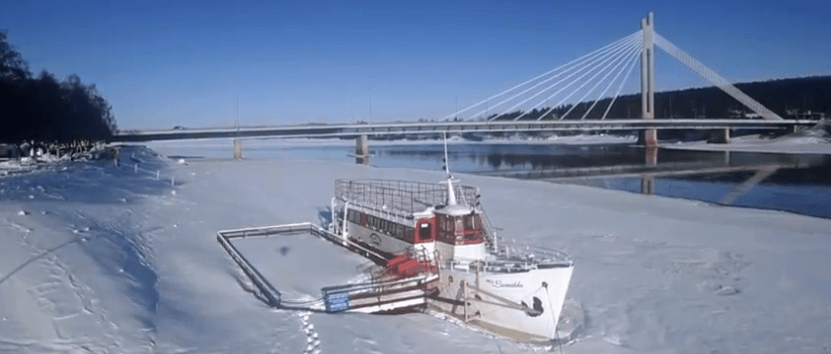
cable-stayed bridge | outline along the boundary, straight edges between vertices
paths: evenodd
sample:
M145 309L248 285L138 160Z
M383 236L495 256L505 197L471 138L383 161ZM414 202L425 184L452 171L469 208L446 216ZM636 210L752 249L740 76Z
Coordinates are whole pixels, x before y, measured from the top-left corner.
M122 132L116 135L113 141L141 141L220 138L289 137L357 137L357 153L365 156L367 152L367 136L378 135L406 136L442 133L503 133L583 131L640 131L640 144L651 146L657 145L657 129L675 129L710 130L720 142L729 142L731 129L796 129L817 123L809 120L786 120L747 95L716 73L654 31L653 14L649 13L642 21L639 30L583 56L449 115L436 122L417 122L361 124L316 124L312 121L308 125L143 131ZM678 60L745 106L762 119L671 119L656 117L654 97L655 80L654 65L656 46ZM624 119L608 116L637 63L640 63L641 119ZM241 148L237 141L235 149Z

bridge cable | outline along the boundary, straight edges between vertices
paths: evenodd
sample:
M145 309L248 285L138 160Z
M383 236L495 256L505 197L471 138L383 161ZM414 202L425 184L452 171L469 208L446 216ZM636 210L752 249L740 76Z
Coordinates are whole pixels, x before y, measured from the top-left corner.
M655 44L666 52L684 64L722 90L729 95L767 120L783 120L780 116L770 110L757 101L750 97L712 70L708 68L657 33L655 33Z
M613 63L623 56L630 50L637 45L637 39L623 47L607 58L594 66L588 67L587 71L557 91L527 110L522 114L513 120L516 121L530 113L531 111L535 110L569 87L574 84L593 71L594 71L601 65L607 62L610 62L603 67L591 78L587 80L580 86L567 95L564 99L557 103L554 107L558 106L578 91L597 76L608 68ZM546 91L550 90L554 86L551 86L520 103L521 104L541 94ZM545 114L551 111L554 108L550 108ZM569 76L574 75L581 71L581 70Z
M601 59L599 58L590 63L585 67L573 73L557 83L556 83L515 105L502 114L504 114L551 89L561 82L579 73L585 69L588 68L590 69L580 76L561 88L557 91L538 103L532 107L532 111L540 106L584 77L593 71L595 67L602 65L612 59L628 51L630 47L636 44L637 40L635 39L624 47L617 49L616 52L610 55L605 55L608 57L595 66L588 67L593 64ZM528 114L531 110L528 110L513 120L515 121Z
M541 85L558 77L563 74L567 73L576 68L580 67L578 70L528 98L510 108L506 109L499 115L497 117L501 116L511 111L531 99L552 88L585 69L589 65L593 64L597 61L608 56L612 53L616 53L636 39L633 38L624 43L619 44L615 48L607 50L605 54L586 62L568 69L531 87L500 102L492 107L498 107L520 96ZM478 114L485 113L483 111Z
M637 36L638 32L637 32L620 39L591 53L585 55L566 64L545 73L491 97L485 100L457 112L456 114L463 112L486 103L493 99L506 94L546 76L561 70L562 68L566 73L579 63L615 48ZM490 107L475 114L471 118L477 117L488 112ZM516 97L516 95L513 97L505 100L492 107L496 107L507 101ZM554 75L555 78L563 74L563 72ZM547 78L544 82L550 81L553 78ZM532 89L542 84L539 83L530 89ZM529 89L522 92L527 92Z
M563 103L580 90L587 84L592 81L600 74L606 71L612 64L617 62L614 68L609 71L603 79L616 70L619 65L627 59L627 58L632 52L637 51L641 44L637 42L633 42L626 50L621 52L614 60L609 62L608 64L577 88L556 104L549 107L537 120L541 120L545 116ZM598 86L604 80L599 80L592 90ZM536 104L538 105L532 108L535 109L544 102L548 102L548 100ZM575 103L569 111L578 106ZM561 120L566 116L564 115L559 119ZM549 99L554 96L553 94ZM590 92L589 90L586 95ZM581 100L577 102L583 101Z
M581 64L578 68L578 66L569 69L561 74L567 73L574 70L572 73L552 84L540 90L534 94L511 107L504 110L497 117L503 116L532 99L549 90L556 87L562 83L586 69L592 67L596 62L608 57L613 56L630 44L629 41L608 52L591 60ZM500 102L497 106L508 102L527 92L527 90L520 93ZM550 81L550 79L545 81L545 82Z
M615 95L600 120L604 120L609 112L612 106L619 95L621 90L625 83L628 79L630 75L632 70L634 67L637 60L635 60L639 55L635 55L632 59L630 66L626 74L616 92Z
M605 53L589 60L587 59L585 63L581 63L539 83L530 88L508 98L498 103L494 107L498 107L516 98L541 85L575 69L578 68L575 72L541 90L541 91L508 109L505 110L494 118L495 119L511 111L529 100L554 87L578 73L584 70L588 65L592 65L597 61L608 56L612 53L616 52L627 46L636 39L633 38L619 44L613 48L606 50ZM486 112L482 111L473 116L475 117Z
M512 91L527 84L561 69L574 63L584 59L584 58L595 54L619 43L641 34L640 30L587 54L582 56L567 63L531 79L526 81L507 90L490 97L482 101L454 113L444 118L445 119L453 118L459 114L486 103L493 99L501 96L508 92Z
M632 55L627 61L627 62L615 76L601 93L597 100L595 100L587 111L581 116L581 120L585 120L585 119L600 101L601 97L605 96L609 89L617 80L620 75L627 66L631 67L630 61L634 61L643 51L643 43L641 43L639 50L632 54Z
M608 61L608 63L582 84L573 90L568 95L555 105L551 105L537 120L540 120L584 87L591 82L599 75L604 72L613 64L626 58L632 50L635 50L640 44L636 41L619 51L615 56L605 60L579 77L544 100L539 102L530 109L535 110L543 104L548 102L552 98L582 78L589 73L593 71L602 64ZM514 120L518 120L531 112L532 111L526 111L526 112ZM602 81L602 80L595 85L596 88ZM575 104L572 109L577 106Z
M617 71L621 64L628 63L629 57L632 53L630 52L620 57L620 59L613 69L610 70L589 90L579 99L576 102L568 111L559 118L559 120L562 120L568 116L572 111L578 107L578 103L582 102L593 92L597 89L601 83L605 82L608 77L613 73ZM642 49L642 45L637 44L630 49L636 53ZM595 102L601 98L605 94L604 90L598 97ZM625 64L621 70L625 70L626 65ZM582 117L582 119L586 117Z

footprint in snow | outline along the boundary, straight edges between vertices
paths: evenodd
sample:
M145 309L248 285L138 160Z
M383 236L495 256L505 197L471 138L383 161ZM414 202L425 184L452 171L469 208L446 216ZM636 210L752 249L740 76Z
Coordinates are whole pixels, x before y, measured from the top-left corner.
M319 354L321 351L319 347L320 346L320 342L318 333L314 329L314 325L309 322L310 312L305 312L297 315L301 316L302 327L302 331L306 334L307 344L303 352L305 354Z
M718 296L729 296L734 295L740 293L740 290L734 287L730 286L723 286L716 290L715 294Z

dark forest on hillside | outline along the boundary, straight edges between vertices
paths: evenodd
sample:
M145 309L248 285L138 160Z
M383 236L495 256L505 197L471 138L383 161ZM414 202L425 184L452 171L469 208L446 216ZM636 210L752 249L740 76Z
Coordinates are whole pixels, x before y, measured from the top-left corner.
M812 77L781 79L768 81L736 84L737 88L782 117L788 119L817 119L822 115L831 116L831 76L816 76ZM655 118L739 118L752 117L752 112L722 90L716 87L706 87L655 93ZM641 96L637 95L618 96L606 119L622 118L639 118L641 113ZM597 119L601 117L611 101L611 98L600 99L585 119ZM595 101L580 102L564 119L580 119ZM557 107L546 114L543 120L558 119L572 108L570 104ZM533 110L519 120L537 120L550 109L544 108L537 110ZM512 120L520 116L523 112L513 112L502 115L492 115L489 119L504 120Z
M17 144L26 141L32 141L40 143L68 143L84 141L107 141L116 129L116 123L109 104L96 89L94 85L84 85L76 74L60 82L50 73L44 70L36 77L32 75L25 60L8 42L6 32L0 30L0 125L0 143L10 143Z

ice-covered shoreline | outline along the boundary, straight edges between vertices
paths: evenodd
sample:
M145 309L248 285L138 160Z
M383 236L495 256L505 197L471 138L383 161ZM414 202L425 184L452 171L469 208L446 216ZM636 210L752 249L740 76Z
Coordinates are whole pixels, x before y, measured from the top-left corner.
M448 139L448 145L463 144L517 144L540 145L582 145L605 144L632 144L637 141L637 137L629 136L600 135L553 136L548 138L523 138L518 136L503 138L491 138L480 141L470 140L455 136ZM250 138L243 140L243 146L264 146L355 146L355 139L341 139L329 138L323 139L301 138ZM207 148L232 146L234 139L228 138L220 139L203 139L176 141L158 141L147 144L158 152L172 152L168 155L174 155L175 148L190 147L196 145ZM421 140L369 140L369 146L398 146L436 144L443 144L443 140L437 139L425 139Z
M701 141L697 142L682 142L674 144L660 144L661 148L704 151L726 151L770 153L793 154L831 154L831 141L822 138L814 137L789 137L777 139L766 139L755 136L733 138L731 142L727 144L714 144Z
M228 159L196 159L175 163L138 148L143 164L175 179L176 183L102 161L70 164L66 170L0 179L0 228L7 237L0 258L0 350L39 353L89 350L114 352L342 352L346 350L403 353L440 352L475 353L533 351L529 347L488 336L427 315L383 316L306 314L270 310L248 292L244 278L215 241L216 230L317 220L330 202L335 178L381 178L436 182L442 179L442 172L374 167L321 161L235 161ZM715 206L706 203L577 186L458 174L463 183L481 188L483 206L496 226L501 227L508 236L570 253L577 264L568 298L580 303L588 320L574 342L562 347L564 353L751 352L763 353L828 351L831 346L831 306L831 276L825 271L831 264L830 220L780 212ZM276 243L260 266L283 270L275 285L308 292L294 283L316 275L298 265L285 265ZM326 270L327 260L312 250L293 245L293 251ZM313 332L320 344L305 351Z
M683 142L675 144L664 144L660 147L672 149L680 149L706 151L727 151L773 153L794 154L831 154L831 124L823 120L812 127L802 132L790 134L772 139L757 135L742 136L733 138L729 144L709 144L703 141L695 142Z

